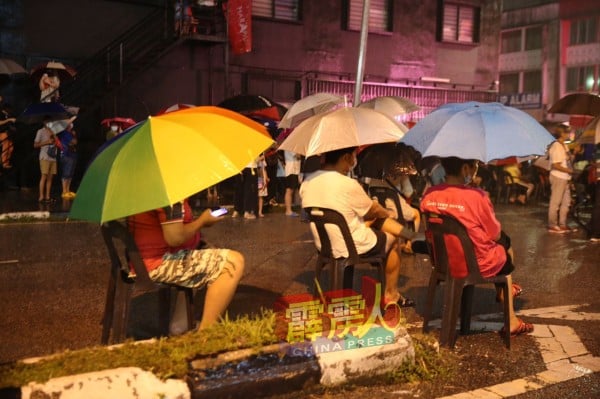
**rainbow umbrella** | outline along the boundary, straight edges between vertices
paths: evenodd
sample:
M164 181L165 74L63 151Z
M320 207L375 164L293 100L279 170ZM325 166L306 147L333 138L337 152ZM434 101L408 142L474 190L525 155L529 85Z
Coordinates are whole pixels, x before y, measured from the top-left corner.
M272 145L273 141L263 126L235 112L216 107L202 106L183 110L149 118L126 131L95 157L84 175L71 209L70 217L102 223L176 203L239 172L266 149Z

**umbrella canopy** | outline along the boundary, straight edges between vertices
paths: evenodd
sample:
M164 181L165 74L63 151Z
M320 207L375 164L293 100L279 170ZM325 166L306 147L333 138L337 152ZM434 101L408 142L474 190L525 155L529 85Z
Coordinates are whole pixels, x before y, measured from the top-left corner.
M516 156L541 155L545 153L547 146L555 139L544 127L528 114L515 108L505 106L499 103L465 102L467 103L450 103L437 108L418 123L402 138L401 142L413 147L421 153L422 157L434 156L445 157L454 156L466 159L477 159L487 163L493 160Z
M305 97L295 102L287 111L279 123L279 127L284 128L292 128L296 126L304 120L314 115L330 110L336 106L345 102L344 97L328 93L316 93Z
M596 144L600 143L600 116L593 119L589 124L587 124L581 135L575 140L576 143L581 144Z
M285 107L262 95L238 95L229 98L216 105L245 115L251 115L260 116L276 120L280 120L287 110Z
M61 81L66 81L74 78L77 72L74 68L61 62L52 61L48 61L34 67L31 72L31 76L34 81L39 81L43 74L50 70L56 72L58 76Z
M420 110L421 108L410 100L399 96L380 96L359 104L358 107L369 108L383 113L394 118L398 116Z
M589 93L575 93L564 96L552 105L548 111L550 113L554 113L574 115L581 115L600 116L600 96Z
M8 83L13 75L27 74L27 70L13 60L6 58L0 58L0 84L4 84Z
M137 123L134 119L125 117L114 117L112 118L107 118L101 121L101 125L107 127L111 125L116 125L114 124L121 126L122 129L126 129L136 124Z
M377 111L367 109L348 107L342 108L313 116L300 123L281 144L279 149L298 153L307 157L339 149L370 144L398 141L408 129L402 124Z
M418 153L413 149L401 143L381 143L368 146L359 152L357 158L357 168L355 169L358 176L363 177L368 177L382 180L387 177L394 177L400 174L412 175L416 173L415 161L418 159Z
M149 118L126 131L112 141L91 163L83 177L70 213L72 218L103 222L162 207L178 202L237 173L273 143L263 126L237 113L219 108L206 106L187 109Z
M71 112L60 103L52 102L42 102L40 103L34 103L28 106L18 118L18 121L28 124L43 123L47 121L55 121L68 119L72 117L73 113Z
M162 109L157 113L157 115L161 115L167 113L176 111L195 107L197 105L182 103L177 103Z

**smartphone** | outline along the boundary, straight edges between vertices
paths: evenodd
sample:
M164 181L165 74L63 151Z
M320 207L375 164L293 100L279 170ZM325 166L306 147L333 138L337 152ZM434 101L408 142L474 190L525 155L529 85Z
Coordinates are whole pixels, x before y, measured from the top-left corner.
M211 215L215 217L218 217L226 214L229 211L225 208L219 208L215 210L213 210L211 211Z

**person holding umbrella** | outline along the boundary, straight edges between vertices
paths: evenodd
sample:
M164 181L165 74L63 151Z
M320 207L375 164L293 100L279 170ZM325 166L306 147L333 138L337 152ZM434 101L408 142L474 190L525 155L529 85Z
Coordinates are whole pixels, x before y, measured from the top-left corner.
M534 326L517 318L514 312L513 297L520 295L522 291L520 286L512 283L511 274L514 269L514 256L510 239L501 229L500 223L496 218L489 196L483 190L469 186L477 173L479 161L463 159L456 157L443 157L441 162L446 174L446 182L427 190L421 201L421 211L451 216L464 225L472 242L481 274L485 278L500 275L507 275L509 284L512 284L512 295L509 299L503 297L501 288L497 286L497 300L501 302L508 300L509 304L510 332L511 336L530 333L534 330Z

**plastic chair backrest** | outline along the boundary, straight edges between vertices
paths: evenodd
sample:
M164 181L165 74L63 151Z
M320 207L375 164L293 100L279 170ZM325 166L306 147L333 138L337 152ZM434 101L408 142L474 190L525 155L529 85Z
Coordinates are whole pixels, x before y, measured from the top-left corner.
M427 228L431 233L433 241L432 247L434 254L435 264L439 271L448 272L453 278L462 278L467 277L467 280L480 281L482 278L477 261L474 249L473 244L464 226L457 220L450 216L431 213L426 215L427 223Z
M377 186L369 186L368 193L371 198L376 197L381 206L386 207L386 199L392 200L396 208L397 214L397 219L401 224L405 224L405 220L403 216L401 205L398 196L399 194L393 189L389 187Z
M331 240L326 228L326 224L334 225L338 228L342 235L348 254L347 258L351 264L359 263L359 257L347 223L344 217L338 212L332 209L316 207L309 207L304 209L308 216L310 223L314 224L321 244L321 248L319 252L322 257L333 258Z
M121 242L125 249L126 258L133 267L135 274L135 282L138 289L145 290L154 290L158 288L156 283L150 279L146 268L138 249L132 234L130 233L125 224L118 221L109 221L102 225L102 232L111 260L113 267L118 267L124 272L129 270L129 265L123 265L117 251L114 240Z

